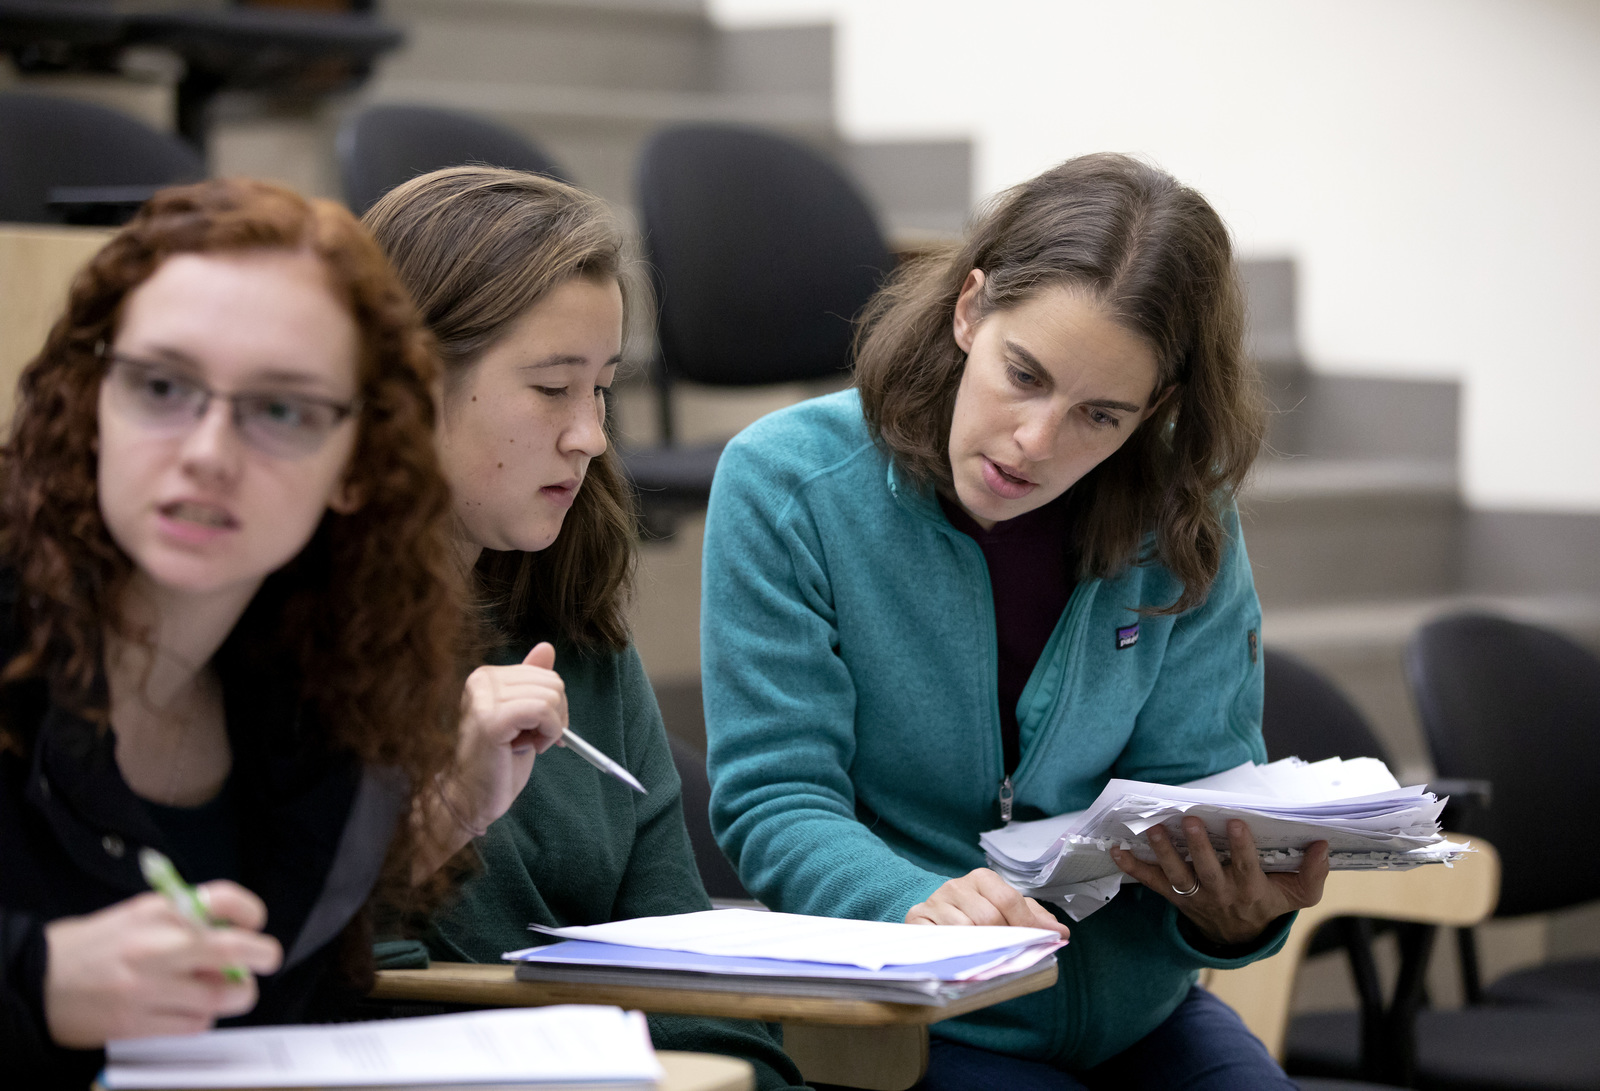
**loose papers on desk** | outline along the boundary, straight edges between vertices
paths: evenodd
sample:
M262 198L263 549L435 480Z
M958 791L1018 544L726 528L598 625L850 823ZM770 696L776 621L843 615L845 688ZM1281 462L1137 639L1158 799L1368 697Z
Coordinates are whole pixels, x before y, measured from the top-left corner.
M593 982L886 1001L937 1005L992 989L1029 970L1065 944L1056 933L1042 929L1011 927L946 928L727 909L565 928L531 927L565 942L508 953L521 979Z
M98 1082L110 1091L142 1089L341 1087L472 1088L536 1088L540 1091L628 1091L656 1088L664 1073L654 1055L643 1015L611 1007L555 1006L328 1025L230 1028L194 1035L112 1041L107 1047L108 1065Z
M1113 899L1126 878L1108 854L1117 845L1150 863L1156 860L1146 836L1149 829L1161 824L1187 859L1182 819L1192 815L1204 820L1211 843L1225 860L1228 856L1227 821L1238 817L1249 824L1264 871L1298 871L1305 847L1321 839L1329 842L1331 868L1347 870L1398 869L1454 860L1469 847L1442 839L1437 821L1445 803L1421 787L1402 788L1382 762L1374 758L1330 759L1313 763L1291 758L1264 765L1249 764L1179 786L1113 779L1087 810L1033 821L1015 822L979 836L991 867L1025 894L1061 905L1074 920L1081 920Z

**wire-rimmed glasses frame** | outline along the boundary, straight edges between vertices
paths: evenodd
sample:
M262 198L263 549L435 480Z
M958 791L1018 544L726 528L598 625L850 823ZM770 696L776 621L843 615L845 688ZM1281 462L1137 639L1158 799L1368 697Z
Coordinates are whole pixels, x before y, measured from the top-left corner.
M186 433L203 421L214 399L229 402L231 422L241 439L253 449L275 458L296 459L316 453L340 424L361 411L360 398L347 402L288 391L240 391L229 393L215 390L182 368L101 347L98 354L106 361L105 381L115 408L128 419L153 433L174 436Z

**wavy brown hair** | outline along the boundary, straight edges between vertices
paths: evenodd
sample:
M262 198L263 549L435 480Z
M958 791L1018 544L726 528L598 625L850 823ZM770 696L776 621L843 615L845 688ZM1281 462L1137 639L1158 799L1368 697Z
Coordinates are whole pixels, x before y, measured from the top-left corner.
M1258 377L1242 353L1243 303L1228 230L1203 196L1155 168L1123 155L1101 154L1076 158L999 195L976 219L963 243L932 252L900 269L862 314L857 331L855 379L871 431L915 481L944 491L952 487L948 448L954 406L966 359L952 334L955 305L970 270L985 272L977 315L1017 307L1042 289L1066 285L1083 291L1117 322L1149 343L1158 363L1158 389L1172 392L1122 446L1072 486L1070 500L1081 576L1108 577L1136 563L1158 560L1183 583L1177 601L1151 612L1179 613L1204 601L1228 543L1224 515L1260 448L1265 423Z
M73 282L65 311L21 376L9 441L0 457L0 555L17 570L20 651L0 672L0 685L42 677L55 697L102 724L108 721L105 689L98 685L107 623L130 638L118 609L134 565L110 537L97 501L97 400L104 369L98 346L111 344L127 297L174 254L284 250L310 253L322 262L331 292L349 310L359 331L357 437L345 479L360 505L351 514L326 513L299 555L265 580L229 643L245 635L249 660L281 662L299 682L301 699L326 731L330 745L370 765L397 768L420 788L452 759L462 680L458 664L462 594L452 555L450 499L434 453L432 386L440 370L429 337L378 247L343 207L258 181L224 180L162 190L90 260ZM23 751L33 743L22 724L0 724L0 739ZM409 860L410 825L402 822L395 853Z
M410 180L383 196L363 218L417 303L438 344L447 370L447 384L467 372L522 316L551 291L574 277L617 281L622 293L626 330L629 315L648 304L648 294L619 223L599 197L545 176L499 168L463 167L436 171ZM636 522L632 495L613 444L589 463L583 484L553 545L537 553L483 551L476 573L494 603L497 624L519 635L547 624L578 647L621 649L629 642L625 612L635 565Z

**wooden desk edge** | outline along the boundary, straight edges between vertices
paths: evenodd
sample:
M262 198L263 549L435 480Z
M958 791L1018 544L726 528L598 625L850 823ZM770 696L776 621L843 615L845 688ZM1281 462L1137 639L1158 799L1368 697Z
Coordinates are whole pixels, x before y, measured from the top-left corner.
M658 1051L656 1055L667 1075L660 1085L662 1091L673 1091L677 1088L684 1088L690 1091L751 1091L755 1086L754 1066L744 1059L712 1054L675 1051Z
M754 1069L750 1063L742 1059L713 1054L673 1051L658 1051L656 1055L664 1070L665 1076L658 1086L663 1091L750 1091L754 1086ZM91 1086L91 1091L107 1091L98 1078ZM253 1091L283 1091L283 1089L260 1088ZM235 1089L235 1091L252 1091L251 1089Z
M570 983L517 981L513 966L439 962L425 970L379 970L371 998L500 1007L601 1003L650 1012L742 1018L785 1023L848 1026L887 1026L926 1025L1050 987L1058 979L1056 961L1052 957L1034 971L994 989L960 999L943 1006L773 995L756 992L733 992L636 986L602 986Z

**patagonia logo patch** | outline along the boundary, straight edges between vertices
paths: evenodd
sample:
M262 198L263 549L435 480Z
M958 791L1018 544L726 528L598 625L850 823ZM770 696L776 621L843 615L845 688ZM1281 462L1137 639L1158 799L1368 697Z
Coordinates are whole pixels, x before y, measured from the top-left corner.
M1139 625L1135 624L1116 629L1116 650L1123 650L1134 646L1137 642L1139 634Z

